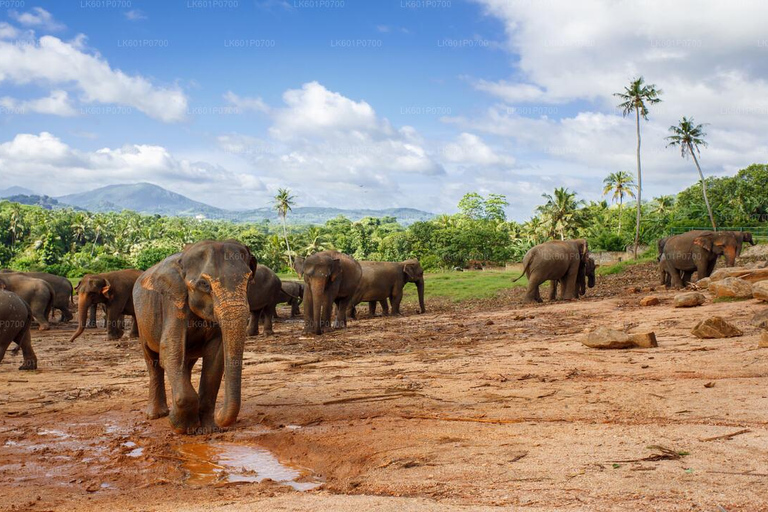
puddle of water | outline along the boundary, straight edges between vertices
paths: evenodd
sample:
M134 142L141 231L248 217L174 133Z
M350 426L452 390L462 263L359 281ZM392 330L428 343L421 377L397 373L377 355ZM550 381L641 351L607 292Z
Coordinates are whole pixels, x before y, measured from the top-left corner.
M189 443L176 446L177 451L183 459L182 467L187 473L186 483L197 485L204 485L220 483L260 482L265 479L270 479L290 486L299 491L305 491L320 486L319 482L297 482L296 480L307 475L307 472L281 464L273 454L262 448L231 443Z

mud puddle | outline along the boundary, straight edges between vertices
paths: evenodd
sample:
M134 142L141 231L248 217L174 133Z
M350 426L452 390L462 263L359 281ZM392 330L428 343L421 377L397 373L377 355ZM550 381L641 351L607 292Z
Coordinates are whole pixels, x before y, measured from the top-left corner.
M185 483L193 485L203 485L237 483L257 483L267 479L289 486L298 491L308 491L323 484L312 477L311 471L282 464L272 453L263 448L235 443L218 442L216 443L188 443L177 445L175 449L182 459L181 467L186 473Z

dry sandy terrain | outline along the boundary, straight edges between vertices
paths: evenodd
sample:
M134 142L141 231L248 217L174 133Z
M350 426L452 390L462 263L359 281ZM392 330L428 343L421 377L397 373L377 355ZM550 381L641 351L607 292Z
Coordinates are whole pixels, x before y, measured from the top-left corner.
M640 308L642 294L624 291L627 282L648 283L651 267L600 280L587 301L520 306L520 289L472 313L447 305L417 316L409 306L404 317L367 319L365 314L346 331L304 338L298 321L277 322L275 336L249 338L244 373L244 403L236 426L226 433L194 437L171 434L167 419L145 420L147 375L137 341L106 342L102 329L90 330L72 345L66 342L73 325L32 333L40 369L36 372L17 372L21 356L8 354L0 369L0 493L2 510L419 510L482 510L496 507L530 510L768 510L768 349L757 349L759 333L749 320L763 305L750 301L712 304L685 310L671 308L673 292L657 291L661 305ZM654 330L660 345L655 349L600 351L584 347L578 340L585 329L603 325L636 332ZM745 331L743 337L700 341L689 333L698 320L713 314L724 316ZM272 470L273 480L258 482L261 465ZM276 467L266 448L286 466ZM292 478L293 487L273 481Z

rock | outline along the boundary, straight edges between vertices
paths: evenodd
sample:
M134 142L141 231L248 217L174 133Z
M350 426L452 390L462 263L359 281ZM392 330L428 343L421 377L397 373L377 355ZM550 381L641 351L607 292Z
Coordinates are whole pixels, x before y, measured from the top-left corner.
M674 307L678 308L685 307L693 307L701 305L705 302L705 297L702 293L698 292L687 292L676 295L674 299Z
M768 348L768 331L764 331L762 334L760 339L758 343L758 348Z
M639 293L641 290L641 288L636 286L632 286L625 288L625 290L628 293Z
M727 277L721 280L713 281L709 286L709 291L719 298L731 298L744 299L752 297L752 284L745 280L733 277Z
M755 314L751 320L751 324L757 327L768 330L768 309L765 309Z
M719 316L714 316L698 323L691 332L699 338L704 339L722 338L735 337L743 335L742 331Z
M617 349L632 348L637 345L626 333L605 327L599 327L582 338L581 342L585 345L591 348L602 349Z
M643 348L653 348L658 347L657 339L654 332L648 332L646 333L639 333L629 334L630 340L634 342L638 347Z
M711 282L711 278L707 277L708 278L702 278L695 282L695 284L698 289L707 290Z
M751 269L743 267L731 267L729 268L723 268L716 270L711 274L710 278L713 282L722 280L730 277L733 278L739 278L752 283L765 280L768 280L768 268L755 269Z
M660 304L660 301L658 297L654 296L646 296L640 300L640 305L643 306L652 306Z
M768 302L768 281L762 281L752 284L752 296L756 299Z

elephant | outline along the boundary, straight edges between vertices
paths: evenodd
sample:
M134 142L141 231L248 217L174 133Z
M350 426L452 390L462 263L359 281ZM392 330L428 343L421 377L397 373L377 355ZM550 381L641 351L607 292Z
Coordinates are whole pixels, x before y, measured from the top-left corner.
M304 280L305 285L304 296L305 333L322 334L323 326L331 327L331 316L334 304L336 304L338 312L334 327L346 327L346 317L349 306L353 299L362 275L362 269L359 263L351 256L335 251L326 250L310 255L305 259L300 257L294 260L294 267L297 272Z
M672 280L667 268L666 263L666 259L662 253L659 258L659 262L660 284L664 285L666 288L670 288ZM692 275L694 271L692 270L679 271L681 279L685 283L690 282Z
M272 323L278 301L281 291L281 282L277 275L268 267L260 264L255 270L253 278L248 284L247 292L250 311L250 321L248 327L247 336L259 335L259 319L263 318L265 335L274 335Z
M580 274L586 275L586 261L588 254L588 242L582 238L577 240L550 241L535 246L528 251L523 260L523 274L512 282L522 279L523 275L528 276L528 285L526 295L526 302L542 302L539 290L539 286L546 281L559 282L562 287L562 299L569 300L578 298ZM556 294L556 288L553 284L553 290ZM592 281L594 285L594 277L592 277Z
M577 279L578 297L585 296L587 287L594 288L596 279L595 275L596 269L600 266L595 263L593 257L588 255L583 260L579 270ZM556 281L551 281L550 300L557 300L558 283L560 286L561 295L560 297L562 300L565 284L563 279Z
M725 255L727 267L734 266L738 248L738 241L732 233L726 232L702 231L690 231L685 233L670 237L666 242L663 249L663 259L666 271L669 276L671 285L676 288L681 288L686 285L692 275L693 271L697 272L698 280L710 276L720 255Z
M370 315L374 316L377 302L382 304L385 315L389 313L386 304L388 298L390 301L393 315L400 315L400 305L402 300L404 287L408 283L415 283L418 295L420 315L425 313L424 296L424 273L418 259L410 259L400 262L361 261L362 274L359 285L354 298L350 305L351 315L354 319L354 307L361 302L368 302Z
M285 303L291 306L291 318L297 317L300 313L299 307L302 303L304 291L304 285L302 282L294 281L281 281L281 290L277 304Z
M30 306L33 317L39 324L39 330L46 330L50 328L48 320L54 301L55 293L53 288L44 280L27 276L22 273L15 273L0 273L0 282L7 290L15 293Z
M124 329L124 315L129 315L134 318L129 337L134 338L138 336L137 326L132 295L132 289L142 271L133 269L129 269L97 274L85 274L75 289L78 294L78 328L68 341L72 342L84 332L88 320L89 310L97 304L104 304L106 310L107 340L116 340L122 337ZM95 318L95 308L91 313L91 318Z
M741 255L742 250L744 242L748 242L751 246L758 245L753 241L753 236L751 232L733 231L727 231L736 237L738 243L737 248L737 257Z
M73 317L69 307L73 304L73 287L71 283L67 278L45 272L16 272L27 276L44 280L53 288L55 294L52 309L58 309L61 313L60 323L68 323ZM2 269L0 273L15 272L8 269Z
M188 245L179 253L169 256L143 273L133 287L133 297L140 339L149 375L149 404L146 415L151 419L169 416L171 427L175 432L192 434L216 432L231 425L236 421L241 405L241 383L243 356L249 315L248 286L257 268L256 260L247 247L234 240L218 241L207 240ZM194 366L199 358L203 359L199 387L196 393L191 381ZM217 397L223 379L225 383L223 407L214 415ZM169 411L165 388L165 374L167 374L171 390L171 407Z
M23 356L23 363L18 370L37 370L37 358L32 347L30 329L33 316L31 308L24 300L14 293L2 288L4 285L0 284L0 361L2 361L9 345L13 341L21 348Z

